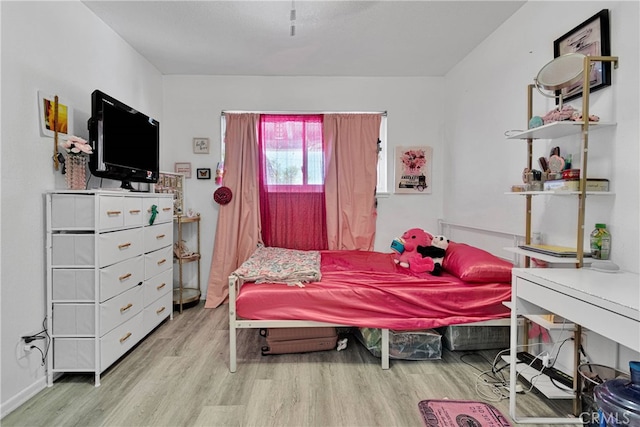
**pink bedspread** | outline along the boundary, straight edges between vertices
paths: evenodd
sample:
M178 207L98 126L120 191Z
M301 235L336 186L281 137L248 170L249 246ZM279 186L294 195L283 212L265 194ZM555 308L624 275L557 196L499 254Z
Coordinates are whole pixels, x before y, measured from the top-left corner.
M247 283L243 285L236 302L237 314L239 318L255 320L311 320L362 327L385 328L397 330L415 330L508 317L510 311L501 302L510 300L511 285L507 283L467 283L447 273L440 276L434 276L428 273L416 274L396 265L390 253L354 251L322 251L321 265L322 281L309 283L303 287L289 286L282 284L263 284Z

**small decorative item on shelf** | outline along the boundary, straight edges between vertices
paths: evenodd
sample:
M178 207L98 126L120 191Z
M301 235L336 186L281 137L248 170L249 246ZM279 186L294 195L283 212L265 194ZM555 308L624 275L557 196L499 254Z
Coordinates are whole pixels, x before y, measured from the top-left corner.
M62 142L60 145L67 153L65 164L66 172L63 168L63 173L66 173L66 181L68 189L75 190L86 189L86 181L87 155L92 154L93 153L92 148L84 139L74 136L70 136L67 140Z

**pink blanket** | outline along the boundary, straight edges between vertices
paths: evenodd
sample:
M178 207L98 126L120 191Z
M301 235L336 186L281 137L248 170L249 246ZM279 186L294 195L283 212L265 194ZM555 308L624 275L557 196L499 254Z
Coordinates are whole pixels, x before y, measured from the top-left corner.
M501 302L510 300L511 285L507 283L467 283L447 273L440 276L433 276L428 273L418 274L396 265L390 253L354 251L321 251L321 282L306 283L304 287L292 287L285 284L266 284L247 283L242 286L236 303L237 313L240 318L256 320L311 320L362 327L385 328L400 330L415 330L508 317L510 312Z

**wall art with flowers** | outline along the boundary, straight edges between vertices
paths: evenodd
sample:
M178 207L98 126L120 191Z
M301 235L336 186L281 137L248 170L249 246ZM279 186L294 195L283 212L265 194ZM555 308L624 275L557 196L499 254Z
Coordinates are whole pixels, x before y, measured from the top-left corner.
M395 193L404 194L431 194L432 147L426 146L411 146L407 147L402 146L396 147L395 156Z

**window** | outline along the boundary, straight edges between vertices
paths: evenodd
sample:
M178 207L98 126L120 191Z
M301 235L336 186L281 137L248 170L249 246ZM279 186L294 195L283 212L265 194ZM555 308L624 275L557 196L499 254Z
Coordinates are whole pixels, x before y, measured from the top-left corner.
M380 129L380 149L377 168L378 183L377 181L377 193L388 193L387 180L387 116L383 114ZM224 159L224 137L226 129L226 123L224 113L221 117L220 129L221 133L221 159ZM315 182L312 178L310 185L311 185ZM316 154L311 154L312 158ZM313 177L313 172L311 172L311 173Z
M322 115L261 115L259 135L261 150L266 160L266 169L264 175L268 191L272 192L289 191L320 191L324 181L324 163Z

